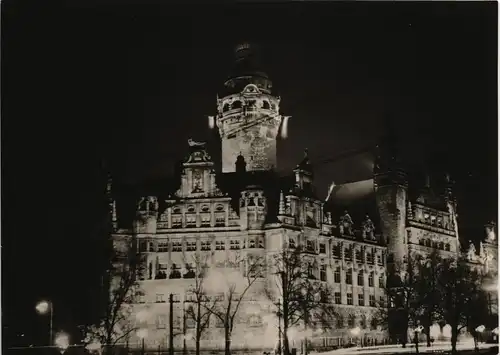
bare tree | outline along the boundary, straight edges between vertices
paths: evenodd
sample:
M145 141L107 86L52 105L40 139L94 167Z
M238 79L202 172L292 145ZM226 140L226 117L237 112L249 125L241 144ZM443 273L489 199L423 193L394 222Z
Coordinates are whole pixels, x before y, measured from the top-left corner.
M134 236L114 241L113 250L113 254L106 275L103 279L104 288L108 294L105 298L105 303L102 314L98 322L87 329L86 334L85 343L103 346L105 352L111 352L114 347L128 338L131 333L137 330L131 319L133 304L137 302L138 298L143 295L139 281L145 271L145 265L144 258L138 250L138 245L136 237Z
M196 355L200 355L200 344L203 333L208 327L210 323L210 317L217 304L217 298L213 297L211 300L208 296L204 285L208 270L208 256L197 254L193 257L194 265L194 285L191 290L193 298L187 302L191 302L190 303L185 311L186 318L194 321L195 329Z
M215 267L211 268L210 273L211 274L205 282L210 285L210 292L215 293L216 300L209 304L205 303L203 305L205 309L222 322L224 328L225 348L225 355L231 355L231 339L236 317L245 296L255 282L260 278L264 277L265 262L262 257L249 255L245 259L239 253L234 260L226 262L224 267ZM244 267L244 273L240 271Z
M444 319L451 327L451 336L452 354L457 354L456 346L459 334L461 330L467 327L475 329L475 324L478 320L477 315L479 311L476 307L481 306L482 294L481 286L482 276L478 271L472 268L463 258L456 260L445 260L442 264L439 274L439 285L442 296L442 306Z
M438 252L434 251L425 258L417 260L418 273L416 279L416 296L420 304L419 315L419 319L426 333L427 347L431 346L430 328L433 324L442 320L442 304L441 299L442 299L438 281L441 263L442 262Z
M287 333L289 329L301 323L307 328L320 325L324 328L328 328L332 325L331 321L335 314L333 306L331 290L327 286L315 272L314 264L302 247L298 246L294 248L283 248L281 252L273 255L269 268L272 284L267 285L266 294L271 301L278 305L276 313L283 321L282 334L284 355L290 355L290 346Z
M407 263L392 265L389 269L387 281L385 287L385 292L388 302L386 312L383 308L379 309L379 315L385 318L389 333L402 343L403 348L406 347L408 339L408 330L410 326L416 327L419 322L420 309L421 305L418 293L418 282L419 278L418 273L419 262L410 254L406 262Z

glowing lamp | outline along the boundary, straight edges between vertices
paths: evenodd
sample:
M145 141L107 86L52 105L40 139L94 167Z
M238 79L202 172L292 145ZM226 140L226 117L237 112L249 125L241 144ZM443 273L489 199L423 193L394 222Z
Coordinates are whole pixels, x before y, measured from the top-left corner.
M139 329L136 334L137 334L137 336L141 339L143 339L147 337L148 333L147 329Z
M56 346L57 346L61 353L62 354L67 350L70 345L69 339L69 335L63 332L56 334L56 336L54 342Z
M485 330L485 326L483 325L478 326L475 330L477 330L475 331L481 333Z
M351 328L350 333L354 336L358 336L360 334L361 330L359 327L356 327L352 329Z
M423 331L424 327L421 325L415 328L415 332L419 333Z
M50 305L48 301L42 301L38 303L35 308L38 313L41 314L46 314L49 310L50 309Z

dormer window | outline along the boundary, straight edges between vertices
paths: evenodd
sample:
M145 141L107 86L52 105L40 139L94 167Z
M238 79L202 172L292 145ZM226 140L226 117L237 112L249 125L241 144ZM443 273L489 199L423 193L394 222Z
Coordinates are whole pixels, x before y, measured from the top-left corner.
M194 213L195 211L195 207L193 205L189 205L191 206L188 206L187 211L190 213Z
M173 213L176 214L181 214L182 212L180 208L178 207L177 207L173 209Z
M219 203L216 207L216 211L222 211L224 210L224 206L220 204Z
M210 209L208 205L204 205L201 207L201 211L204 212L209 212Z

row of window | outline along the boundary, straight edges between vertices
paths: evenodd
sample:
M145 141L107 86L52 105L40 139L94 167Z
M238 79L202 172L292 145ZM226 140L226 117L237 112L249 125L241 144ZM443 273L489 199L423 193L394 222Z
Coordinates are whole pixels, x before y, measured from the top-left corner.
M243 107L244 106L248 109L252 109L257 108L256 105L256 100L249 100L244 103L241 102L243 101L235 100L231 105L228 103L224 103L222 111L226 112L230 110L239 109ZM268 100L263 100L261 103L261 108L264 109L268 110L270 109L274 110L276 109L275 104L271 104Z
M375 253L373 252L367 251L365 256L361 250L356 250L355 255L355 261L361 263L375 264ZM353 259L354 246L343 247L344 255L344 259L348 261L352 261ZM342 259L342 249L340 245L337 244L332 246L332 256L337 259ZM307 239L306 244L306 251L311 252L316 252L316 242ZM381 254L376 254L376 260L378 265L384 265L384 257L383 253ZM319 254L326 254L326 243L319 243ZM294 239L289 239L289 247L293 249L297 247L297 245Z
M194 319L190 316L186 316L182 321L180 317L174 317L174 328L179 329L184 327L187 329L193 329L196 327L196 323ZM258 327L262 325L262 317L256 314L254 315L250 315L247 320L246 325L250 327ZM168 316L165 314L157 315L156 321L156 325L157 329L166 329L168 320ZM224 322L217 317L210 317L213 321L208 323L208 327L212 326L216 328L224 328ZM144 327L146 324L139 324L138 327Z
M354 253L354 246L353 245L343 248L338 244L332 246L332 254L335 259L342 259L342 249L344 256L344 260L351 261L353 260L353 254L354 254L355 262L362 263L375 264L375 254L373 251L367 250L365 254L360 250L356 250ZM384 253L380 254L376 254L376 261L378 265L384 265Z
M197 228L197 214L185 214L185 224L183 227L183 219L182 215L172 215L172 229L189 228ZM226 217L224 213L222 214L219 213L215 215L214 227L224 227L226 224ZM199 227L211 227L211 215L208 213L200 215L200 222Z
M448 243L433 241L430 239L419 239L419 245L420 245L433 248L436 249L448 251L452 250L451 249L450 244Z
M339 315L336 317L335 324L336 329L342 329L347 325L348 328L352 328L358 325L363 329L370 328L375 330L379 324L377 317L373 317L369 324L366 315L361 315L359 322L355 315L351 314L346 317ZM194 329L196 325L196 323L192 317L187 316L183 319L180 317L174 317L174 328L179 329L179 328ZM262 318L259 314L249 315L246 322L246 326L253 327L258 327L262 325ZM157 329L166 329L168 320L168 316L165 314L159 314L156 319L156 325ZM212 322L210 322L209 327L212 326L215 328L224 328L224 322L217 317L212 317ZM139 327L144 327L144 324L139 324Z
M358 302L357 305L360 306L367 306L365 299L364 294L361 293L357 295ZM368 306L372 307L376 307L377 306L376 302L375 295L369 295L368 304ZM342 300L341 293L339 292L335 292L334 295L334 300L335 304L342 304ZM347 293L347 305L354 305L353 298L353 293ZM381 296L380 299L380 303L383 304L384 300Z
M347 269L345 277L345 283L349 285L354 285L354 280L353 273L352 269ZM334 271L334 283L341 283L341 270L338 266ZM364 286L364 274L362 271L358 271L357 276L357 286ZM368 274L368 287L374 287L375 281L374 283L375 277L374 273L373 271ZM378 287L383 288L384 286L384 276L383 274L378 277Z
M157 242L151 241L139 241L139 252L168 252L169 250L173 252L192 251L198 251L198 245L196 240L192 240L190 241L179 241L161 241ZM223 250L229 249L230 250L236 250L249 248L250 249L258 248L261 249L265 248L264 238L260 237L255 238L249 238L247 244L245 241L241 242L240 240L230 240L228 244L225 240L216 240L215 243L212 241L200 241L200 251Z

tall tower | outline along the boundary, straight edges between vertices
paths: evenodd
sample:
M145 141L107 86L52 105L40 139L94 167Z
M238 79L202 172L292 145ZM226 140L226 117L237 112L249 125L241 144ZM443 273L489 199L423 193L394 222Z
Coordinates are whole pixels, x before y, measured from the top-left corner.
M374 170L374 178L376 193L376 199L380 216L382 233L386 240L388 251L388 265L402 267L406 258L408 250L406 242L406 229L407 195L407 175L402 167L401 162L398 156L396 136L389 121L388 133L379 145Z
M267 74L259 70L255 51L247 44L243 44L236 47L236 58L233 70L224 84L224 88L218 101L218 114L216 120L222 142L222 173L232 172L236 170L236 159L241 155L246 163L246 171L269 170L277 167L277 160L276 137L283 118L279 113L280 98L271 94L272 83Z

